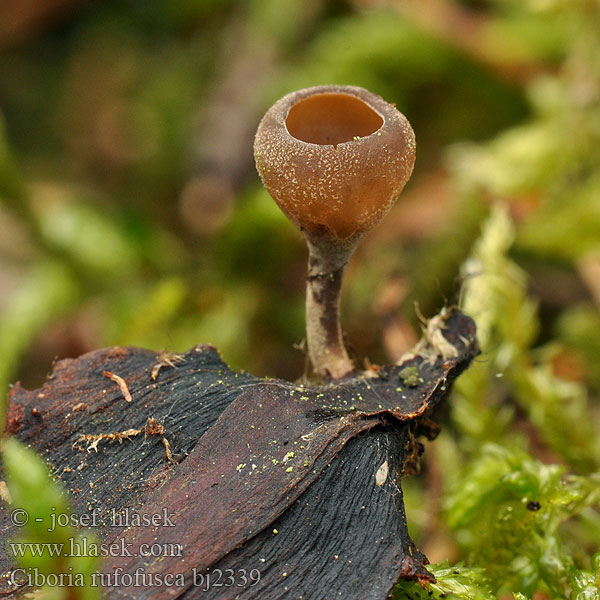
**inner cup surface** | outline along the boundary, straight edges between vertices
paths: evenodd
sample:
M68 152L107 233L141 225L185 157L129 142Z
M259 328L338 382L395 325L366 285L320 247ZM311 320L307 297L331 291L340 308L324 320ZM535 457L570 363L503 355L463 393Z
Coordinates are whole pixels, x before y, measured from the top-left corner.
M335 145L353 140L354 138L367 136L378 130L384 123L383 118L367 104L358 98L349 94L331 93L322 93L301 100L291 108L286 119L286 125L289 132L293 137L305 142L322 145Z

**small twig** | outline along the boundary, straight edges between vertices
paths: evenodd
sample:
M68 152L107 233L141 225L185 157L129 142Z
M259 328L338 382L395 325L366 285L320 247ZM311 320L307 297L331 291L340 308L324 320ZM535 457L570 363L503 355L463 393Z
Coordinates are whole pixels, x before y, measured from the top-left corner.
M131 394L125 381L122 377L108 371L103 371L103 376L108 378L114 382L117 383L124 397L127 402L131 402L132 398Z
M166 437L163 436L162 439L163 444L165 447L166 457L169 462L174 462L171 450L170 445Z

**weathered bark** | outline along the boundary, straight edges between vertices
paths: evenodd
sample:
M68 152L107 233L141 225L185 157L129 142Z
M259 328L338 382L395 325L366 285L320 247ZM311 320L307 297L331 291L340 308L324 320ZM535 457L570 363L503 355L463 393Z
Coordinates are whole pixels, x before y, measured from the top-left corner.
M119 568L131 574L138 569L147 575L184 574L184 585L106 588L107 598L334 598L385 598L399 577L427 582L433 579L425 568L426 558L416 549L408 534L400 485L401 473L412 469L421 448L416 436L429 433L426 417L447 394L450 385L478 352L473 321L454 310L444 321L443 337L459 350L456 358L432 360L432 348L398 366L385 366L374 377L357 376L318 387L307 387L230 371L212 347L195 347L173 366L165 365L152 380L157 354L146 350L119 347L60 362L42 389L29 392L17 385L13 388L9 410L10 432L39 450L68 489L77 513L96 511L103 521L97 532L103 541L124 543L133 555L106 559L103 569L109 575ZM83 434L104 434L144 428L151 417L162 425L176 464L167 462L162 436L133 436L129 442L101 441L96 452L76 443ZM173 525L121 528L114 526L110 512L129 508L150 515L168 513ZM136 555L142 543L181 544L184 556L143 557ZM5 506L0 513L0 540L3 544L15 534ZM133 400L126 403L119 386L102 374L106 370L124 379ZM261 572L259 583L241 586L240 570ZM418 368L418 379L405 382L406 366ZM212 584L207 591L200 586L200 575L212 574ZM0 575L11 569L11 558L1 556ZM374 476L387 460L389 473L384 481ZM222 585L228 568L233 570L235 585ZM0 593L11 592L0 576ZM217 572L223 573L220 586L214 585Z

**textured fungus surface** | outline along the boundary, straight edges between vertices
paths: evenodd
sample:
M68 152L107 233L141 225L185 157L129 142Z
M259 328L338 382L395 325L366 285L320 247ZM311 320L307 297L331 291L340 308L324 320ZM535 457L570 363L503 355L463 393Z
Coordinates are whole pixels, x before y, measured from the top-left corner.
M309 387L232 372L211 347L198 347L157 371L160 356L147 350L117 347L58 362L50 378L40 390L27 391L16 385L10 395L10 432L39 451L68 490L77 513L95 512L99 517L98 534L104 542L121 542L131 555L108 558L102 567L109 575L119 568L130 573L140 570L147 575L181 574L183 583L169 586L113 587L105 590L108 598L261 598L313 598L384 599L400 576L425 582L432 579L424 566L427 561L409 538L400 485L401 473L411 471L422 448L415 437L432 433L425 423L452 383L478 352L473 322L456 310L438 322L445 341L457 349L456 356L444 359L433 347L397 366L383 367L374 377L356 376L322 387ZM145 428L150 418L162 425L175 462L167 462L162 436L140 435L122 443L106 438L93 445L90 436ZM173 524L124 528L115 526L110 513L129 509L150 515L168 513ZM142 543L180 544L182 556L139 557ZM235 585L199 585L201 575L224 573L230 568L236 575ZM6 575L14 565L6 553L0 556L0 594L12 595ZM16 534L5 505L0 513L0 540L3 545ZM127 403L119 386L104 375L106 371L123 379L133 400ZM260 573L260 582L243 586L240 571ZM415 385L405 385L407 366L419 374Z
M257 167L265 186L281 208L294 223L311 234L325 232L340 240L360 235L379 222L395 202L412 172L415 158L415 137L409 122L397 109L377 95L361 88L350 86L323 86L296 91L287 95L274 104L261 121L256 136L254 149Z

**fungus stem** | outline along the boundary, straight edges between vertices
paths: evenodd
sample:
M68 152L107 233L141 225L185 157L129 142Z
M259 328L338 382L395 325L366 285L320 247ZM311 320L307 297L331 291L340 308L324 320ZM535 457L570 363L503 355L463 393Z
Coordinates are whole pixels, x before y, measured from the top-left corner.
M340 316L340 294L344 272L355 247L354 243L344 245L339 243L329 243L320 239L310 239L307 235L307 243L309 251L306 304L306 327L309 358L316 372L323 377L340 378L354 372L354 366L348 355L343 343Z

